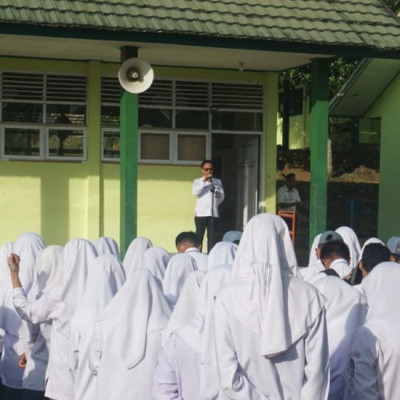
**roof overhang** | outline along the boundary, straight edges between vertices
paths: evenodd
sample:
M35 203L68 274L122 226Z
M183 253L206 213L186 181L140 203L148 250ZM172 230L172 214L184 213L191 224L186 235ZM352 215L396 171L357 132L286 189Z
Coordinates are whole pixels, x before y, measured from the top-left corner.
M353 46L317 45L313 43L231 38L227 37L211 37L203 35L175 34L147 32L121 31L39 26L18 24L0 23L0 56L27 57L78 60L99 60L107 62L120 62L120 48L124 46L134 46L139 48L139 56L146 59L154 65L231 69L241 69L259 71L282 71L310 63L313 58L331 58L336 56L400 58L400 52L392 50L378 51L367 47Z
M281 71L307 64L314 58L323 58L332 57L332 55L295 52L259 50L240 48L224 48L198 45L161 43L132 41L87 39L40 36L32 36L0 34L0 56L59 59L70 60L96 60L107 62L120 63L120 48L124 46L138 47L139 56L154 65L163 66L190 67L256 71Z
M385 90L397 76L400 71L400 60L376 59L364 59L357 67L349 79L345 83L336 95L332 100L330 106L330 115L336 117L363 117L370 109Z

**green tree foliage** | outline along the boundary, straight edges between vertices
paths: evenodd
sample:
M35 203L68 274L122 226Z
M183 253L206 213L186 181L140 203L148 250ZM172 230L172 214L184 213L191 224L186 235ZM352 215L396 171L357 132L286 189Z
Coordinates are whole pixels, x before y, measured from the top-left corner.
M330 99L334 96L340 88L349 77L360 60L361 59L338 57L332 61L330 66L329 89ZM311 65L307 65L302 67L284 72L280 74L279 84L281 89L283 89L285 80L288 88L291 89L302 86L306 88L308 94L311 86ZM385 2L390 9L397 15L400 11L400 0L385 0Z

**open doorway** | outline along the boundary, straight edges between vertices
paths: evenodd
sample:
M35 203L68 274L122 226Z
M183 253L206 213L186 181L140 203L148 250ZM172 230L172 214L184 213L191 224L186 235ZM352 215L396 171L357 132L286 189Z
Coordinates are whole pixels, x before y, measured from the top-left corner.
M222 179L225 192L225 199L220 208L220 220L216 239L220 240L223 234L229 230L243 230L249 220L258 212L259 196L259 177L260 165L259 161L260 157L260 136L249 134L213 134L212 139L212 157L216 176Z

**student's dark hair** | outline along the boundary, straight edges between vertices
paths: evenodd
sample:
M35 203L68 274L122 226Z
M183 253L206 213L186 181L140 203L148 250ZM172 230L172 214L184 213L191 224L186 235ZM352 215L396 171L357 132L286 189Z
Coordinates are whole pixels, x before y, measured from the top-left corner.
M320 258L321 260L325 259L336 258L342 258L348 261L349 263L350 259L350 252L348 247L344 242L340 241L333 241L325 244L323 246L320 253Z
M205 164L209 163L212 164L212 160L206 159L207 160L203 160L201 163L201 168L203 168Z
M286 175L286 181L288 181L294 179L296 177L295 173L290 173Z
M182 232L178 234L175 240L176 247L177 245L188 243L186 244L190 244L194 247L198 247L200 245L200 241L198 236L195 232L189 231L185 232Z
M361 259L363 267L365 271L369 272L377 265L382 262L389 261L391 254L389 249L385 246L380 243L372 243L365 246Z

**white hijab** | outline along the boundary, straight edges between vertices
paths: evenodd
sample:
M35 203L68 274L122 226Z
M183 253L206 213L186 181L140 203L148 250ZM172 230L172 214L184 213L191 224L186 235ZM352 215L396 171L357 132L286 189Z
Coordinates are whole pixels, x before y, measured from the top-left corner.
M221 265L208 272L200 290L199 302L195 318L191 323L178 330L177 333L195 352L199 354L201 359L200 388L200 399L214 399L217 395L219 391L219 384L215 345L214 340L214 313L215 297L230 281L232 269L232 265Z
M180 253L173 256L168 263L163 281L163 292L172 309L177 302L185 282L188 277L192 272L197 270L197 266L195 260L188 254Z
M116 256L112 254L104 254L91 260L87 280L85 291L82 300L78 306L71 321L72 326L74 330L80 330L96 322L101 313L125 282L125 273L122 264Z
M146 250L143 255L142 263L142 267L148 270L157 280L161 285L162 288L162 283L168 263L170 259L169 253L163 248L158 246L154 246Z
M246 227L239 245L232 273L233 281L228 292L232 306L231 312L244 324L251 330L261 336L260 354L264 356L273 356L284 352L294 343L304 335L323 309L323 302L316 289L300 280L296 282L303 287L302 296L296 296L292 291L291 281L297 273L297 264L294 251L286 223L279 216L272 214L259 214L252 218Z
M64 319L68 319L72 317L72 315L81 301L85 291L86 281L90 263L97 257L97 253L93 244L85 239L75 238L69 240L64 247L63 252L63 281L62 285L54 290L54 293L58 301L62 302L64 306L59 316Z
M123 261L123 265L126 273L127 279L130 279L131 272L140 268L141 268L143 255L147 249L153 246L151 241L144 237L138 237L132 241L129 246L127 250Z
M93 241L93 243L99 256L103 254L112 254L118 257L119 259L119 250L117 242L112 238L110 237L101 237Z
M142 268L132 272L132 276L115 296L105 310L103 316L99 319L99 323L106 322L116 327L112 334L118 336L118 348L109 349L119 354L127 370L133 368L141 362L146 356L146 351L147 335L151 333L163 330L167 327L168 319L170 315L170 309L154 277L146 269ZM102 337L106 346L108 342L108 337Z
M51 245L42 250L36 257L36 261L37 279L35 293L38 295L51 291L62 284L63 280L63 246Z
M14 250L15 254L19 255L20 259L20 270L19 275L22 285L24 289L27 294L29 293L36 280L36 256L45 246L44 240L39 234L31 232L27 232L18 237L14 244Z
M10 276L10 272L8 264L8 258L9 254L14 252L13 247L14 249L14 243L12 242L6 242L0 246L0 283L1 287L6 288L12 288L12 286Z
M308 265L309 267L313 265L318 261L315 249L318 248L320 238L322 234L318 234L314 239L312 245L310 249Z
M174 307L169 320L165 340L167 340L171 334L179 328L191 322L195 317L200 297L200 289L205 277L204 273L200 271L194 271L187 278L183 287L178 300Z
M218 242L211 250L208 256L208 272L215 267L221 265L233 265L237 250L238 246L231 242Z
M345 226L343 226L336 229L336 232L341 235L345 244L349 247L350 255L350 261L349 263L352 268L358 267L357 266L361 249L358 239L356 234L352 228Z
M386 343L395 351L400 355L400 320L399 315L400 293L400 269L398 263L390 262L384 262L377 265L362 281L362 285L368 305L368 310L366 323L366 327L380 340Z

